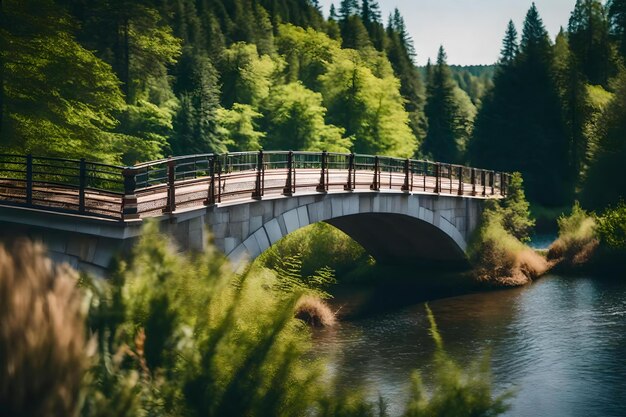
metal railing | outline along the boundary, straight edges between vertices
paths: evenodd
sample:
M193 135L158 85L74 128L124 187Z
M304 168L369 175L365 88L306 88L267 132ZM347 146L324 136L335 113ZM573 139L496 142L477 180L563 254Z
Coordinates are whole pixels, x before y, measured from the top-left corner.
M5 204L124 220L158 216L178 210L246 199L258 199L275 196L290 196L295 194L358 191L392 191L409 193L413 192L496 198L505 197L510 175L505 173L437 162L378 156L322 152L261 151L221 154L205 154L168 158L127 167L76 160L22 155L0 154L0 203Z

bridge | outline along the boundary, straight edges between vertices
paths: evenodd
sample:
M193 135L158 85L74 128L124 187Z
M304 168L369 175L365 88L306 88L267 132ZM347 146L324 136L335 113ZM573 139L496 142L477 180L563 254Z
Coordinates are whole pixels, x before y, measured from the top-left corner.
M307 225L322 221L332 224L354 238L379 261L458 264L465 262L467 242L478 223L484 200L506 196L509 174L445 163L378 156L322 152L260 151L222 154L207 154L176 157L129 166L119 166L86 161L28 155L0 154L0 236L26 235L45 243L53 260L68 262L79 269L102 275L118 252L128 250L139 235L143 221L154 217L163 230L175 238L181 250L204 250L207 228L216 246L238 266L252 260L284 236Z

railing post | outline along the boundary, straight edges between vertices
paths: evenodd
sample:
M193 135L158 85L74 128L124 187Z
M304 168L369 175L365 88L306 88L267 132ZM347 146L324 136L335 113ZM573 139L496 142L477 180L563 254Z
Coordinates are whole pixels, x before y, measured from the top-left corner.
M28 205L32 205L33 189L33 158L31 153L26 156L26 202Z
M505 195L504 190L504 173L502 172L500 172L500 192L501 196L503 196Z
M380 190L380 181L379 177L380 173L380 166L379 157L375 155L374 164L374 178L373 183L370 187L371 190L378 191Z
M404 170L405 176L404 183L401 189L402 191L406 192L410 192L410 177L409 179L410 173L410 160L407 158L404 162Z
M252 195L252 198L261 199L263 195L264 189L263 185L264 173L264 157L263 150L259 150L257 157L257 173L255 185L255 190Z
M217 159L216 164L217 162L217 196L216 203L221 203L222 191L222 182L221 178L222 168L222 164L221 160Z
M450 189L449 193L452 194L453 190L452 179L452 173L453 169L452 164L448 164L448 173L449 185Z
M131 167L127 167L122 172L124 179L124 195L122 199L122 219L125 220L139 219L136 191L136 173L135 169Z
M423 192L426 192L427 182L428 166L428 162L424 161L423 164L422 174L423 178Z
M79 165L79 212L84 214L85 210L85 199L86 177L86 162L84 158L81 158Z
M204 202L204 205L214 205L216 201L215 182L215 156L211 155L209 158L209 171L210 181L209 185L207 198Z
M475 168L471 168L471 176L472 192L472 196L475 196L476 194L476 172Z
M349 155L348 170L348 178L347 185L343 187L345 191L352 191L355 189L355 185L353 180L354 170L354 160L355 156L353 152Z
M486 174L484 170L481 170L481 183L483 187L483 190L482 195L485 196L487 195L486 190Z
M288 154L287 165L288 173L286 183L283 191L283 195L290 196L292 196L295 190L293 188L293 178L292 180L293 172L293 152L289 150Z
M490 172L491 194L492 196L495 195L495 172L493 171Z
M167 187L167 204L163 211L167 213L173 213L176 209L175 181L176 175L176 165L174 160L170 159L167 163L167 172L168 176Z
M463 171L463 167L459 167L459 174L458 176L459 180L458 195L460 196L464 195L464 186Z
M326 174L327 166L327 152L323 151L321 155L321 170L320 181L316 189L319 192L327 192L328 186L326 179L327 178Z
M441 174L441 167L439 162L435 163L435 169L436 183L434 193L440 193L441 191L441 182L440 178Z

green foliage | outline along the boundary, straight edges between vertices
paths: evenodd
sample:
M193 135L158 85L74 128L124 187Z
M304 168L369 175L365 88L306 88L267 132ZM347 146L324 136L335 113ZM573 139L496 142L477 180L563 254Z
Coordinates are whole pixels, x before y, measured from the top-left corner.
M575 7L571 15L568 26L568 40L575 59L574 67L580 70L590 84L607 87L609 78L615 75L615 63L614 54L609 35L609 23L607 13L602 3L597 0L577 0Z
M554 64L554 53L546 30L534 4L526 15L520 51L512 63L500 65L495 77L493 90L483 99L482 106L476 119L473 136L469 148L469 157L472 164L489 167L496 170L521 172L526 182L528 198L532 201L547 206L559 206L571 201L574 189L574 181L563 174L569 172L569 150L562 113L561 100L553 72Z
M315 151L348 152L351 144L349 140L342 137L343 130L335 126L326 124L324 118L326 110L322 105L322 95L309 90L300 83L292 83L274 88L264 105L265 117L264 129L267 133L267 137L264 143L264 148L280 150L291 149Z
M523 242L528 241L530 232L536 222L530 217L530 206L525 196L522 174L518 173L513 173L510 178L508 185L506 198L502 202L503 225L506 230L519 240Z
M609 246L610 248L619 250L620 251L626 251L626 204L622 201L617 206L607 208L601 215L597 217L597 231L602 242Z
M78 43L73 35L74 28L71 19L51 1L18 1L8 0L0 4L0 46L0 141L4 150L22 153L30 152L46 156L82 157L113 162L119 161L118 137L110 131L118 124L114 115L124 107L122 95L116 79L108 65Z
M286 259L297 259L301 264L296 272L301 276L310 276L325 269L332 269L342 276L360 266L371 264L372 260L364 249L347 235L329 224L323 223L317 223L294 232L282 239L263 253L257 262L271 269L282 269Z
M585 206L592 208L602 208L617 202L626 195L626 178L623 174L623 163L626 159L626 101L624 97L626 90L626 72L622 72L615 83L615 94L598 120L596 126L597 142L593 142L594 148L582 193L582 200Z
M224 134L227 138L230 150L235 151L252 151L262 149L261 142L265 136L265 133L258 130L258 125L257 121L263 114L256 112L252 106L244 104L236 103L228 110L221 108L217 111L221 126L225 130Z
M512 397L512 392L507 392L494 397L491 379L489 356L485 355L482 360L472 365L470 369L464 370L452 359L448 355L444 349L443 340L439 332L431 309L426 305L431 335L435 344L434 368L433 372L434 388L429 394L424 386L418 372L413 375L411 389L411 398L403 417L451 416L458 417L469 416L496 416L505 413L510 407L507 402Z
M598 245L597 232L597 219L591 214L582 209L578 202L575 202L570 215L563 214L558 218L559 234L558 238L550 247L548 254L548 258L557 261L561 267L570 267L583 265L591 261Z
M466 143L471 133L472 125L476 110L466 93L459 89L452 78L450 70L446 62L446 55L442 46L439 51L437 64L432 70L432 76L428 81L425 114L428 119L428 131L422 147L422 152L433 159L458 163L462 162Z
M301 292L295 291L276 297L276 276L268 273L251 275L234 276L220 256L210 249L206 253L196 256L179 256L169 240L158 237L156 224L151 224L144 232L129 261L120 264L112 286L92 298L91 325L98 331L100 360L92 369L93 381L86 395L89 400L82 415L111 415L112 410L119 410L121 415L153 415L279 416L302 415L312 402L321 386L313 383L321 374L317 364L303 361L303 356L308 347L308 335L300 321L293 318L295 303Z

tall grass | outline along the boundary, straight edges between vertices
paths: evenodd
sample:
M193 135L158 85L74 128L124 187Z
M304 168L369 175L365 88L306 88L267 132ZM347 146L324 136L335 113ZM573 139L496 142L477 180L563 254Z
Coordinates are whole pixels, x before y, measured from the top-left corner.
M491 379L489 356L485 355L481 361L472 365L470 369L464 370L445 352L443 339L440 334L433 313L427 304L426 310L430 326L430 332L435 345L434 368L433 372L434 386L430 393L425 388L419 372L413 373L411 388L411 397L403 417L460 417L497 416L509 410L508 400L514 395L509 391L494 397Z
M293 318L298 305L304 303L302 290L286 291L277 285L278 277L265 269L250 270L238 277L213 248L200 255L180 255L167 238L159 235L156 224L150 224L127 260L121 261L109 281L84 279L79 281L68 269L53 267L40 246L24 243L17 243L12 254L0 247L0 417L55 416L114 417L217 416L222 417L341 416L350 417L386 415L384 401L369 403L357 392L338 392L324 375L322 363L310 358L310 331L303 321ZM439 353L435 361L436 383L431 397L414 380L414 394L405 415L497 415L503 408L500 396L492 399L487 367L462 371ZM432 317L433 338L442 346ZM85 334L93 340L94 349L89 349Z
M80 404L80 392L88 348L86 341L82 299L75 287L76 274L68 268L54 266L45 256L42 246L18 239L10 248L0 247L0 417L75 416Z
M583 265L589 262L598 248L599 242L596 229L597 224L594 216L582 209L577 201L573 207L570 215L561 215L557 221L559 229L559 236L550 247L548 253L548 259L559 265L560 267L571 268Z
M549 265L545 258L524 244L507 229L505 220L507 215L495 202L489 201L483 213L481 224L470 241L468 254L473 267L474 276L481 282L491 285L502 286L514 286L525 285L545 273L548 269Z

